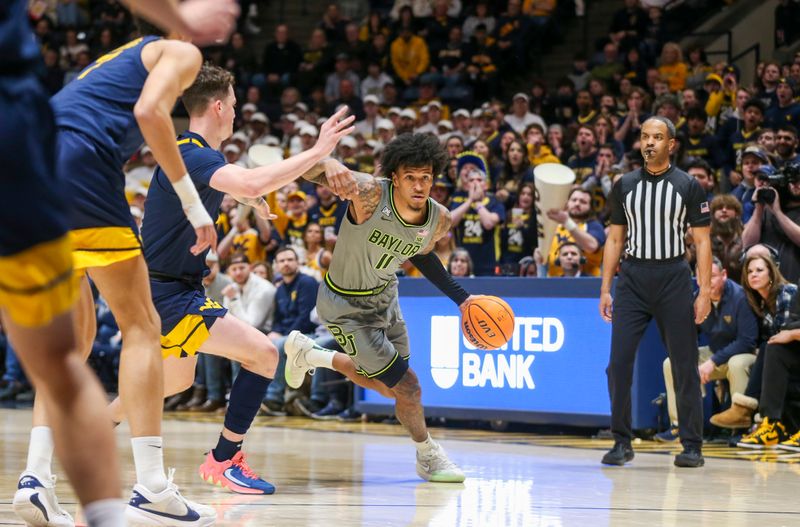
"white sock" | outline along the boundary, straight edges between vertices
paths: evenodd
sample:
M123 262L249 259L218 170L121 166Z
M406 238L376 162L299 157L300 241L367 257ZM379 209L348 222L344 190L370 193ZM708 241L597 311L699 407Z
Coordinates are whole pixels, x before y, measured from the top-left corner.
M137 482L152 492L157 493L163 491L167 486L167 481L164 470L163 460L162 437L151 436L149 437L137 437L131 439Z
M306 352L305 357L309 365L316 368L325 368L333 370L333 359L336 352L334 351L319 347L315 345L313 348Z
M413 441L414 444L418 452L424 454L437 447L437 443L431 438L430 434L428 434L426 439L421 442Z
M26 470L32 472L46 480L46 484L50 482L52 461L54 446L51 428L44 426L35 426L31 431Z
M83 511L87 521L88 527L125 527L126 523L124 515L126 503L120 499L105 499L93 502L85 506Z

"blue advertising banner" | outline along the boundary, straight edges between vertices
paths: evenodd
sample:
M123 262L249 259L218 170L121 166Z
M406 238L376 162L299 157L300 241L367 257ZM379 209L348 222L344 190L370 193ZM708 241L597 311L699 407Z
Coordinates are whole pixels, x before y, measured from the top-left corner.
M512 338L502 349L490 351L475 349L462 337L459 312L456 306L423 280L401 280L400 304L408 327L411 351L410 363L420 380L427 415L436 415L592 425L606 425L610 411L605 370L608 359L611 326L601 319L597 310L599 280L474 279L462 282L471 292L502 296L515 312L515 326ZM368 389L361 392L361 410L369 411L372 405L379 407L391 406L393 402ZM564 419L566 413L574 419Z

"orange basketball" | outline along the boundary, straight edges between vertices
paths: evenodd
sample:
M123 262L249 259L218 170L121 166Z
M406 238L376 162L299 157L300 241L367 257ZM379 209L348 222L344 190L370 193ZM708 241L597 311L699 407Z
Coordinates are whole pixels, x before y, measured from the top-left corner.
M510 306L501 298L494 296L480 296L470 301L463 312L462 323L462 333L473 346L485 350L492 350L500 348L510 340L514 329L514 314Z

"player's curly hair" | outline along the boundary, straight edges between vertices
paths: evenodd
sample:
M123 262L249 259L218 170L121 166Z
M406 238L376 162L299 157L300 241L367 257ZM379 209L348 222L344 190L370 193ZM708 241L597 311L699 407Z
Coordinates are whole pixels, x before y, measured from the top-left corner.
M187 112L191 115L204 112L209 103L216 99L223 99L228 96L228 92L229 86L233 86L234 78L231 72L207 62L203 64L195 80L191 86L184 91L181 98Z
M409 133L400 135L390 142L384 149L381 160L383 176L390 178L402 167L411 168L422 168L430 166L434 177L442 172L448 161L447 154L437 138L428 134L416 134Z

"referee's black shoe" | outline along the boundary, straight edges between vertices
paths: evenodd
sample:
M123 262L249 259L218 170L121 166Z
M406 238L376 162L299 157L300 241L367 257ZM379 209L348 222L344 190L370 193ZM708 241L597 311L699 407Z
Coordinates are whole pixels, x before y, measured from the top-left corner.
M704 467L704 457L699 449L684 448L683 452L677 455L674 460L674 465L678 467L693 468Z
M602 458L602 464L609 465L622 466L627 462L633 461L634 456L634 451L629 443L616 442L611 450L608 451Z

